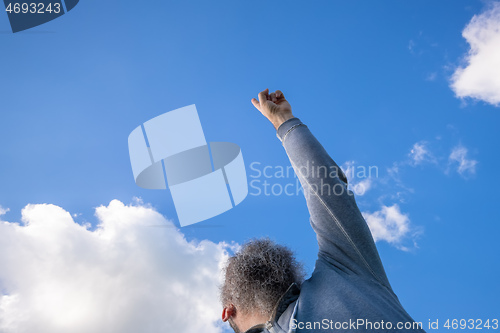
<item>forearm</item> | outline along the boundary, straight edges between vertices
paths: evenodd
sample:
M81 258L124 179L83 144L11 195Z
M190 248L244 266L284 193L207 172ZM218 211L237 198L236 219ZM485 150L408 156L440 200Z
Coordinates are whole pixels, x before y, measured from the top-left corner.
M320 197L337 196L343 198L336 198L342 201L346 199L345 195L351 197L352 193L347 191L347 180L341 169L329 155L323 147L304 124L297 118L292 118L285 122L278 128L277 135L282 142L292 165L304 188L304 192L306 199L312 194L316 194Z

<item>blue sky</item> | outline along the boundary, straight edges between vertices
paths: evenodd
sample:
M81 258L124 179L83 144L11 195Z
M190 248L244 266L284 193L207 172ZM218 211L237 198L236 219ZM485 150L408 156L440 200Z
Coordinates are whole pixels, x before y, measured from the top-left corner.
M75 215L75 223L97 225L95 208L117 200L129 205L135 196L178 225L175 209L169 191L143 190L134 184L126 138L135 127L159 114L195 103L208 141L229 141L240 145L250 181L257 174L250 166L254 161L275 168L288 166L287 157L272 127L249 101L265 88L282 90L292 106L293 114L305 122L339 165L377 166L379 176L368 179L369 189L356 200L369 221L383 227L392 222L392 243L381 239L377 244L390 281L407 311L418 321L499 317L498 233L497 192L500 182L497 175L500 111L493 95L475 90L475 74L452 79L458 69L487 64L491 48L479 48L477 62L467 61L470 44L461 34L473 17L495 7L495 2L454 0L438 1L364 1L360 2L304 1L165 1L153 3L81 1L69 14L32 30L12 35L6 14L0 14L1 65L0 88L0 206L10 210L0 217L4 221L21 221L21 210L28 204L54 204ZM249 195L245 201L230 211L202 223L181 229L187 240L239 243L253 237L268 236L293 248L311 273L318 250L303 197L280 195ZM0 291L14 295L17 289L1 285L9 276L0 277ZM296 182L292 175L285 179L269 178L272 183ZM500 71L493 59L491 77Z

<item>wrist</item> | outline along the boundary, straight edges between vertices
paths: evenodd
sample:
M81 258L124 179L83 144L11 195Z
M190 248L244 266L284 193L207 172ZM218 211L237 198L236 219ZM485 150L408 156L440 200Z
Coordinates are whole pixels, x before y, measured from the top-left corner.
M286 121L290 119L295 118L291 112L290 113L282 114L275 115L275 118L274 116L271 122L277 131L281 124L282 124Z

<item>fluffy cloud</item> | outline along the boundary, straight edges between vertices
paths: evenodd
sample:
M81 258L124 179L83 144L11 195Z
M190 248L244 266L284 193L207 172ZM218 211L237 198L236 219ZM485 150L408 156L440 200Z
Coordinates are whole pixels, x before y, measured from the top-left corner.
M450 165L454 165L457 166L457 171L461 176L465 177L476 174L476 166L478 162L475 160L467 158L468 150L463 146L459 145L459 146L454 147L449 157L449 161Z
M365 195L368 190L372 187L372 181L369 177L358 182L355 182L349 183L349 189L354 192L357 196L361 196Z
M422 164L426 162L435 163L435 159L428 149L427 147L427 143L425 141L421 141L414 144L409 154L410 162L410 164L414 166Z
M366 212L362 213L367 223L376 242L382 240L394 245L403 250L407 250L406 247L401 246L402 241L408 236L411 230L409 217L405 214L401 213L399 206L395 204L391 206L382 206L381 210L372 213Z
M196 243L188 242L172 223L151 208L140 204L126 206L115 199L107 206L96 208L96 215L100 222L95 231L76 223L68 212L57 206L46 204L26 206L22 212L22 223L0 222L0 332L30 332L49 333L66 332L81 333L98 332L222 332L219 319L221 309L218 300L218 284L220 280L220 267L227 258L227 244L204 241Z
M373 180L378 177L378 167L374 166L370 166L356 165L356 161L346 161L341 168L346 176L348 181L348 186L350 190L354 192L355 195L360 196L365 195L368 190L370 190L373 184Z
M500 106L500 2L491 2L489 10L479 15L475 15L466 27L462 33L463 36L471 46L468 55L465 57L466 65L457 69L451 79L451 87L454 91L457 97L462 98L469 97L485 101L496 106Z
M10 209L6 209L1 206L0 207L0 216L6 214L9 210Z

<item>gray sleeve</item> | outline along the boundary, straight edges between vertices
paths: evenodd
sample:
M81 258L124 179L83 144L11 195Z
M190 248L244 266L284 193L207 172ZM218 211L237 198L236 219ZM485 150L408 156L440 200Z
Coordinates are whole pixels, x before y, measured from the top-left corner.
M392 291L370 231L356 204L353 194L347 187L347 180L344 174L307 127L297 118L292 118L283 123L278 129L277 136L281 140L295 172L299 179L303 188L310 216L310 223L317 236L319 248L318 259L326 261L333 268L375 279Z

